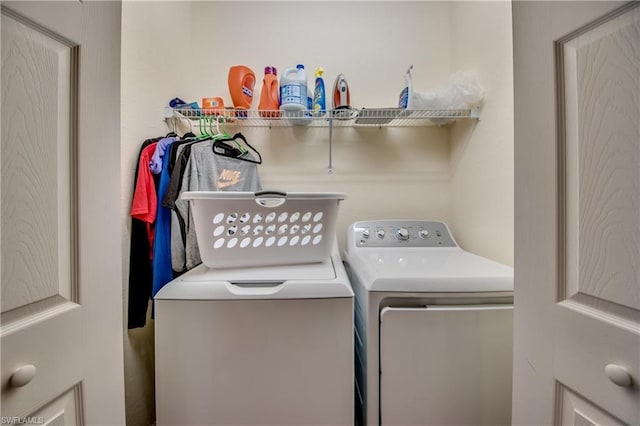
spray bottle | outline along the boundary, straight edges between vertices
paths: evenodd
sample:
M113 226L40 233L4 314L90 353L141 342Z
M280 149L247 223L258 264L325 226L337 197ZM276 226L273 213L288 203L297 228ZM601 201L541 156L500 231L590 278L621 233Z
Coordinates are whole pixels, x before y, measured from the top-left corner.
M404 86L400 94L399 99L399 108L406 109L411 109L412 105L412 73L413 65L411 65L406 72L404 77L405 81Z
M324 70L320 67L315 69L315 78L316 76L315 85L313 99L313 110L316 115L323 115L326 110L325 88L322 76Z

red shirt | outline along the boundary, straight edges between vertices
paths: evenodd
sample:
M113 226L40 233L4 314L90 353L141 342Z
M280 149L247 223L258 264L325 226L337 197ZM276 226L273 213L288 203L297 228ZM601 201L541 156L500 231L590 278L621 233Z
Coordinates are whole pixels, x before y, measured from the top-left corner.
M154 232L153 223L155 222L157 210L157 196L153 177L149 168L149 162L156 148L157 142L150 144L142 150L139 158L138 173L136 180L136 185L133 197L131 211L131 216L147 223L147 231L151 249L153 246Z

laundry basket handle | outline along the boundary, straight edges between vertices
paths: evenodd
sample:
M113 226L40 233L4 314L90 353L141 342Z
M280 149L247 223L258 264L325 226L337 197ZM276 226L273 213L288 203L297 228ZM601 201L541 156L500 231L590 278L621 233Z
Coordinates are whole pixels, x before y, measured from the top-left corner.
M272 208L278 207L284 204L287 196L286 192L269 190L264 191L259 191L254 193L256 203L263 207Z
M262 190L264 191L259 191L254 193L254 197L259 197L267 195L273 195L285 197L287 196L287 193L283 191L271 190Z

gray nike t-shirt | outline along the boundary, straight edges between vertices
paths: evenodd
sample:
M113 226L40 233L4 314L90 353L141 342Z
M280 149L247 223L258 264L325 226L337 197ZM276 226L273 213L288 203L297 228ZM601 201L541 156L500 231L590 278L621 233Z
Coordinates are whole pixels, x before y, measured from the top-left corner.
M256 164L250 162L214 154L212 147L213 141L209 140L192 144L189 159L183 172L183 178L180 192L191 191L249 191L254 192L262 189ZM177 199L176 204L176 214L180 216L185 225L184 242L180 232L172 232L172 265L175 271L189 270L201 263L195 229L188 201Z

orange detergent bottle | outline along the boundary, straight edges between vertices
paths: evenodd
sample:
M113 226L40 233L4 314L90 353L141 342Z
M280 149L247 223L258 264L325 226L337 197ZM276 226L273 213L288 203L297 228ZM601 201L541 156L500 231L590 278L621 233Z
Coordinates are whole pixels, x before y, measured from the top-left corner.
M228 79L228 84L230 93L234 107L238 109L249 109L251 106L253 98L253 92L255 84L255 76L253 72L249 67L242 65L231 66L229 70Z
M265 75L263 81L262 89L259 104L259 114L261 117L272 118L280 116L279 108L280 104L279 95L279 84L277 78L277 71L275 67L267 66L264 71Z

